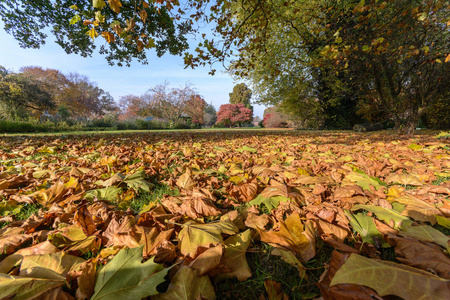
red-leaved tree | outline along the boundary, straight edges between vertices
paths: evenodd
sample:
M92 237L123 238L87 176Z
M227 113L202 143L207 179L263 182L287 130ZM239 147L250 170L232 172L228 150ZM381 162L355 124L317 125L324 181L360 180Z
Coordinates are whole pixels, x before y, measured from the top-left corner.
M241 103L235 104L227 104L221 105L219 110L217 113L217 123L223 123L228 127L232 127L236 125L240 126L245 123L251 122L253 118L253 113L251 109L247 108Z
M190 117L193 123L202 124L204 124L204 112L207 105L205 101L200 95L196 94L192 94L192 96L186 101L185 106L185 110L184 112Z

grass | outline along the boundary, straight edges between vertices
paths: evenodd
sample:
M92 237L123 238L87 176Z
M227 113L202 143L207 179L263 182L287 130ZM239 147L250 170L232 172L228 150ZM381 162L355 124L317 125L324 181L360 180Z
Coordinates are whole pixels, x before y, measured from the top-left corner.
M272 247L263 243L254 245L258 251L246 253L246 258L252 273L252 277L245 281L241 282L235 278L227 279L214 283L217 299L258 299L262 294L268 300L268 296L264 286L264 281L270 279L281 284L283 292L291 299L312 299L320 296L320 292L317 284L321 275L324 271L324 264L329 262L333 248L320 242L318 243L321 244L315 257L306 264L308 279L301 278L297 269L284 261L278 256L274 256L270 254Z
M23 220L28 218L39 211L42 207L41 205L36 203L30 204L26 203L28 204L23 205L18 213L14 214L14 218L16 221ZM11 222L5 222L0 224L0 228L2 228L10 223Z
M450 181L450 177L439 177L431 183L434 185L439 185L444 182Z
M156 184L151 192L145 192L136 197L130 202L130 206L133 210L138 211L142 210L143 207L151 202L159 201L161 199L166 195L173 196L177 196L180 194L178 188L172 188L167 185L163 184Z
M191 133L196 132L219 131L247 131L270 130L270 131L277 130L290 130L281 128L269 129L258 127L243 127L239 128L216 128L194 129L158 129L152 130L144 129L122 130L112 130L90 131L82 131L84 130L76 131L67 131L53 132L31 133L5 133L4 136L53 136L76 135L85 135L118 134L122 134L143 133L147 132L151 133L166 132L182 132Z

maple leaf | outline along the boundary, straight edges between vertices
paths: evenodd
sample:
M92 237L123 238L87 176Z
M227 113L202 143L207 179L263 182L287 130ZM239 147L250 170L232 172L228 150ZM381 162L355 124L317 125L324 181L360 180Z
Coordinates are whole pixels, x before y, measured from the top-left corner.
M424 183L420 181L418 177L408 174L394 174L387 177L386 180L387 183L399 183L405 185L418 186L422 186L423 184Z
M269 244L275 247L280 247L287 250L293 251L303 262L307 262L309 260L315 255L314 248L314 235L311 235L305 232L305 227L301 221L299 214L291 214L286 218L285 222L280 222L280 231L263 231L259 230L261 237L261 241Z
M195 183L194 182L192 176L192 170L188 168L184 174L179 177L177 181L177 185L181 188L189 190L193 188Z
M264 204L270 212L273 209L277 208L280 202L285 202L290 201L292 200L284 196L279 196L265 197L261 194L254 199L247 203L250 205L259 205Z
M419 298L445 299L448 294L448 283L449 281L427 272L414 268L391 262L371 259L355 254L351 254L344 264L336 273L331 281L330 286L349 283L363 285L374 289L380 296L391 295L395 295L407 299L421 299Z
M156 286L165 281L163 280L170 268L164 268L162 265L154 263L153 258L141 264L143 246L130 249L123 249L107 264L99 271L93 295L91 300L102 299L139 299L158 294Z
M15 276L4 274L0 274L0 290L2 293L2 297L7 298L25 299L29 299L43 295L47 293L51 290L57 287L61 286L65 284L65 280L46 279L23 277Z
M232 235L238 232L238 228L229 220L225 220L225 221L203 224L192 222L188 222L182 225L183 229L179 232L178 237L180 241L180 250L183 255L196 258L199 247L205 247L207 248L212 245L214 246L223 243L222 234Z
M384 241L381 234L378 230L372 217L368 216L363 213L353 214L349 211L345 209L345 213L352 227L356 231L361 235L363 243L368 243L376 245L381 241Z
M151 298L158 300L179 300L202 299L215 299L215 294L214 289L210 281L208 276L199 276L197 271L190 268L186 266L181 266L180 268L172 279L170 284L166 293L158 295Z
M80 226L85 234L87 236L91 235L97 231L96 226L93 219L86 206L87 205L82 205L75 213L74 218L74 222Z
M188 266L198 271L198 275L201 276L216 268L220 263L222 257L223 251L223 245L219 245L208 249L202 253L194 260Z
M244 281L253 275L252 274L247 262L246 257L246 251L250 245L251 239L251 232L248 228L246 231L230 237L224 241L225 249L223 258L222 263L226 268L227 272L220 272L217 277L219 279L223 278L227 278L236 277L239 281Z
M112 10L116 13L120 13L120 9L122 6L121 2L119 1L121 0L108 0L108 3Z

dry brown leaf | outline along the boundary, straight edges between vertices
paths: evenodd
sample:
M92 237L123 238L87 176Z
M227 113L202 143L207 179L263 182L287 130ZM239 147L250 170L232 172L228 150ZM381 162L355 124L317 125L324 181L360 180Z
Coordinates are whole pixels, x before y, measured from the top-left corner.
M220 263L224 249L223 245L219 245L208 249L200 255L194 260L188 266L198 271L198 275L201 276L216 268Z
M187 168L185 173L179 177L176 183L178 187L183 188L181 189L191 190L194 186L195 184L192 175L192 170L189 168Z
M443 278L450 279L450 260L442 251L438 246L428 243L424 243L412 238L403 238L393 235L389 235L390 239L394 241L396 245L395 247L396 259L403 263L413 267L419 268L437 275Z
M399 183L404 185L421 186L423 185L423 182L420 181L418 177L408 174L400 173L402 174L394 174L387 177L385 181L388 183Z
M208 199L196 198L191 199L187 199L183 201L180 207L180 213L188 216L194 219L196 219L203 215L205 217L210 216L218 216L221 212L216 207L212 201Z
M265 288L268 295L268 299L271 300L288 300L289 298L282 290L281 284L272 280L273 279L265 279L264 284Z
M94 292L95 282L96 278L97 264L97 260L88 260L80 265L80 275L77 280L78 287L76 293L76 299L82 300L83 299L90 299Z
M74 218L74 222L79 225L82 229L86 236L90 236L91 235L97 231L96 226L92 217L88 210L86 205L81 205L75 213Z
M265 214L259 215L254 214L249 212L245 221L245 226L256 229L259 229L264 230L267 225L269 224L270 220L269 216Z

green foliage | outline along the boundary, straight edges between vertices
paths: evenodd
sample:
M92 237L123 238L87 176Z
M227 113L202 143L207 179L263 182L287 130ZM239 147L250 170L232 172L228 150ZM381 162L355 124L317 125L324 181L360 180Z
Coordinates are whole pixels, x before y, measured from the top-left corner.
M439 129L450 129L450 92L438 99L435 103L433 103L425 113L425 120L428 126L429 127Z
M215 124L217 120L217 112L213 105L212 104L207 104L207 106L205 108L204 115L203 120L204 118L204 124L207 126L211 126Z
M147 56L144 50L153 48L159 57L168 52L174 55L179 55L188 47L186 35L192 31L191 22L185 19L176 18L178 5L172 2L162 6L150 1L145 5L139 1L131 5L128 1L121 6L120 1L108 1L108 5L94 7L92 1L84 1L62 0L50 5L45 1L26 1L18 5L18 1L8 0L0 6L0 13L6 32L13 35L15 39L19 41L20 46L26 48L38 48L45 43L47 36L45 29L49 27L57 42L67 53L75 53L85 57L91 55L94 51L97 37L103 39L102 46L98 52L104 55L110 64L117 63L120 67L124 64L129 65L133 58L143 63L147 63Z
M413 133L421 114L447 91L446 86L450 86L448 46L449 31L442 28L448 28L448 7L444 0L423 3L404 0L385 2L373 1L369 2L348 0L344 1L281 1L262 2L254 0L242 5L229 5L216 12L221 22L218 29L225 37L225 49L240 48L240 54L231 67L230 72L251 82L260 102L266 104L277 104L300 118L301 127L307 127L348 128L359 119L354 117L356 111L370 121L383 121L390 117L396 122L396 128L406 133ZM307 123L311 120L317 120L311 125Z
M21 133L44 132L49 132L72 131L76 131L83 130L83 125L79 124L71 125L65 122L55 123L47 121L48 122L40 122L35 120L23 121L16 121L0 120L0 132L5 133Z
M10 73L4 76L0 76L0 106L2 106L0 117L7 118L13 118L17 116L17 113L20 109L25 110L37 110L52 109L56 107L56 105L51 96L43 87L39 82L29 77L19 73Z
M236 104L240 103L244 105L246 108L250 108L253 111L250 100L252 96L252 90L248 88L248 86L244 83L238 83L240 84L236 84L233 88L233 92L229 94L229 100L230 104Z

